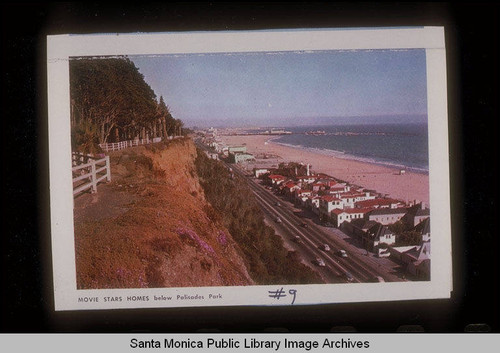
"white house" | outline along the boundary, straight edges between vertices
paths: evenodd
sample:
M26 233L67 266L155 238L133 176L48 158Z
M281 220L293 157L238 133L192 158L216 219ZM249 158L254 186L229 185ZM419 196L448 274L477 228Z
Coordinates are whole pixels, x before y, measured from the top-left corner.
M295 201L301 205L302 206L306 206L306 204L308 197L310 197L313 191L301 189L297 189L296 191L295 189Z
M265 168L254 168L254 174L256 178L258 178L263 175L268 174L270 172L269 169Z
M384 225L392 224L400 220L405 216L407 212L407 208L398 208L394 209L390 208L378 208L371 211L367 216L369 220L375 221Z
M390 231L388 227L377 222L376 224L369 228L366 232L363 238L367 241L363 243L367 245L367 248L372 250L377 248L381 244L393 245L396 241L396 235L391 231Z
M331 215L331 212L335 209L342 209L343 207L342 201L339 197L331 195L325 195L319 197L319 214L321 219L329 219Z
M357 209L353 208L351 209L335 209L331 211L331 217L330 217L332 222L335 227L341 227L342 223L347 222L351 222L352 220L364 218L366 213L372 209Z
M312 210L312 212L316 214L317 215L319 215L319 208L320 198L321 197L312 195L308 197L306 201L306 206Z

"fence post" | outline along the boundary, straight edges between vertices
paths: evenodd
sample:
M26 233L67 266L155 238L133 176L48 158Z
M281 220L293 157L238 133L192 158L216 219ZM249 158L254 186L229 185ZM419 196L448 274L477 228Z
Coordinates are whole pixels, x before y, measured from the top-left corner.
M96 179L97 181L96 169L96 165L94 160L92 160L90 164L91 164L91 192L93 193L97 192L97 186Z
M106 157L105 155L106 163L106 178L107 182L110 182L111 180L111 175L110 158L108 154Z

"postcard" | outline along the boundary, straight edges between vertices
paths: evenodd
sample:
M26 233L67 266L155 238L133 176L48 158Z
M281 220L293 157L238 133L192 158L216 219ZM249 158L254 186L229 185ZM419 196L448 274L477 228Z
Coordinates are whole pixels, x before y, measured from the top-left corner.
M51 228L55 311L73 310L218 306L244 306L305 305L449 298L452 288L450 205L445 41L443 27L411 27L406 28L330 29L68 35L47 36L47 51Z

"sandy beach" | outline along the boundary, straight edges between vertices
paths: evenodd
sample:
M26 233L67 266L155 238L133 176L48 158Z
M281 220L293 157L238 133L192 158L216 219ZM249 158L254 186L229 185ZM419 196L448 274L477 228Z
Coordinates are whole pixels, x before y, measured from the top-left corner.
M341 180L372 190L406 202L417 200L429 205L429 175L416 173L407 171L401 176L398 170L374 164L341 158L313 152L299 148L284 146L273 142L269 136L257 135L247 135L245 136L222 136L223 141L229 145L247 145L247 152L256 155L256 162L248 162L248 169L261 166L268 167L276 166L281 162L297 162L311 165L311 170L316 173L324 173ZM266 155L266 159L261 158Z

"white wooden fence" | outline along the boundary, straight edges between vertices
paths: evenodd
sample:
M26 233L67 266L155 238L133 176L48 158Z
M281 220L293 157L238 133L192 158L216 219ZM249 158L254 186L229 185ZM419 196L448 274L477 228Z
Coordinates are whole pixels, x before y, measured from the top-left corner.
M160 137L156 137L152 139L146 138L148 139L141 139L124 141L113 143L99 144L99 145L103 150L107 152L111 151L115 151L130 147L135 147L135 146L147 144L161 142L162 138Z
M97 184L105 179L109 183L111 180L111 172L109 155L99 159L91 155L85 155L78 153L73 153L73 165L72 169L73 177L73 196L88 189L93 193L97 192ZM83 162L85 164L79 164L79 162Z

